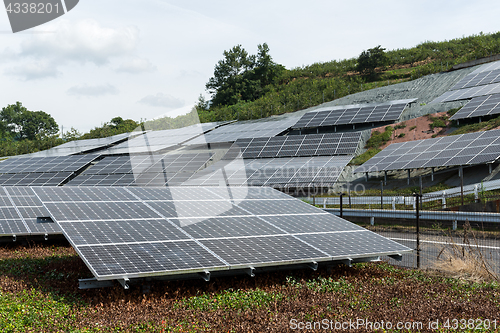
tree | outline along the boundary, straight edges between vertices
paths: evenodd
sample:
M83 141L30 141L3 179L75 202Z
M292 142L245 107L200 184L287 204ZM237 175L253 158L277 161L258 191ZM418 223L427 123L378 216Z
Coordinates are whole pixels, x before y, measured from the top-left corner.
M83 134L73 127L72 126L70 130L65 132L64 135L64 139L65 141L69 141L78 140L82 135Z
M209 106L232 105L236 104L240 101L252 101L262 96L265 87L275 81L284 67L273 62L269 52L269 46L265 43L258 46L258 55L249 55L247 51L240 45L234 46L230 51L224 51L224 59L219 61L215 67L213 76L206 85L206 89L212 96Z
M356 70L371 79L377 78L376 68L381 67L383 68L387 65L388 61L387 55L385 53L385 48L382 48L380 45L376 47L362 52L358 58Z
M5 133L20 140L25 139L31 140L42 139L57 134L59 130L59 128L53 117L42 111L30 111L23 107L21 102L16 102L16 103L3 108L0 114L1 126Z

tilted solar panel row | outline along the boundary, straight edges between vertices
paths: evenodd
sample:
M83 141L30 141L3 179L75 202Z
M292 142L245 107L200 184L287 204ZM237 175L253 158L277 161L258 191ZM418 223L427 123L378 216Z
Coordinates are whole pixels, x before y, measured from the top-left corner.
M77 252L98 280L127 280L135 278L212 272L275 266L345 260L375 260L382 255L398 255L411 250L406 247L282 193L268 188L173 187L161 189L131 188L34 188L34 190Z
M354 105L350 105L342 107L322 108L308 112L292 127L296 129L322 127L353 124L359 124L390 121L398 120L407 105L416 100L406 100L396 101L380 104Z
M275 120L265 119L257 121L251 121L231 124L220 127L197 138L187 142L185 145L198 145L210 143L219 143L234 142L239 139L248 138L270 137L278 135L292 127L297 122L297 118L284 118L286 119Z
M224 159L233 159L239 157L251 159L260 158L293 157L322 156L345 155L352 155L356 153L361 137L361 132L353 133L331 133L327 134L293 135L267 138L245 139L240 139L236 141L223 158Z
M485 116L500 114L500 94L496 94L494 95L490 95L473 98L468 104L463 107L449 119L454 120Z
M76 155L74 156L42 157L21 158L17 157L13 157L1 162L0 165L0 174L6 174L10 173L12 174L46 172L76 172L86 167L93 161L99 157L98 155Z
M479 132L460 135L392 144L355 170L355 172L365 172L424 168L448 166L473 165L478 164L491 163L497 160L500 156L500 130L493 130L491 131Z
M218 186L227 184L233 186L264 186L301 188L304 187L328 187L335 184L346 165L349 163L353 156L304 157L265 159L250 159L222 160L194 175L182 185L191 186Z
M500 82L500 69L496 70L476 73L472 73L467 76L449 90L455 90L473 87L491 84Z

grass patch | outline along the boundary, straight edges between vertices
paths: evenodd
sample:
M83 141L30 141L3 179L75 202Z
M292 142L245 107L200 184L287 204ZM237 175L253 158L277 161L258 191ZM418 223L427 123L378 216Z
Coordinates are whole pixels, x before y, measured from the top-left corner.
M429 121L431 121L431 124L429 125L432 130L435 128L443 128L447 127L448 121L448 116L434 117L430 115L428 117Z
M450 117L451 117L457 113L462 107L457 107L459 108L454 108L447 111L447 115Z
M370 159L381 151L381 149L377 148L371 148L364 152L365 153L359 155L352 160L351 161L349 164L350 165L360 165L364 163Z
M382 134L378 131L373 131L372 135L368 141L367 140L366 148L378 148L388 142L391 138L394 131L394 128L390 126L387 126Z
M500 115L499 117L492 119L488 121L484 121L480 123L478 123L462 125L456 130L452 133L449 135L457 135L476 132L486 130L490 130L492 129L500 126Z
M315 292L324 293L340 293L344 294L348 293L353 289L353 285L349 282L342 278L336 280L331 277L327 278L320 277L306 281L302 283L297 281L294 277L287 277L286 281L288 285L298 288L306 288Z
M283 294L272 292L266 292L259 289L245 291L241 290L226 290L221 293L215 294L208 294L206 293L200 296L196 296L182 300L174 305L174 309L178 309L180 308L201 311L230 310L247 310L259 308L266 308L273 304L278 303L283 300Z

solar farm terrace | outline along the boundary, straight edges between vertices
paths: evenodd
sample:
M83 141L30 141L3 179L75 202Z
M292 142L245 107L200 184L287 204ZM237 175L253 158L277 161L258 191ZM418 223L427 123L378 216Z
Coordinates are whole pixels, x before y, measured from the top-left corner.
M36 198L35 205L41 202L44 216L59 228L91 271L95 278L80 280L80 288L109 287L116 279L126 288L145 279L171 279L202 278L208 281L211 276L241 274L253 275L260 272L286 267L308 267L315 269L320 265L346 264L379 260L380 256L390 256L396 259L411 249L273 189L262 187L233 188L229 187L169 187L157 188L91 187L31 187L21 193L14 191L18 198ZM11 199L11 189L3 189L5 195L0 197L4 200L2 211L8 211L14 218L17 207ZM9 224L11 229L25 224L25 218L21 216Z
M496 162L500 156L500 130L490 130L492 131L479 132L453 136L406 142L392 144L380 152L361 166L354 170L355 173L400 170L406 170L424 168L476 165L479 164L490 164Z
M338 127L343 128L348 125L355 129L356 125L382 123L390 123L398 120L403 112L409 104L415 102L417 99L408 99L406 100L397 100L383 103L363 104L328 107L323 107L305 113L293 127L295 129L317 129L325 127L333 127L336 131Z
M448 91L431 102L433 103L439 103L462 100L483 96L491 95L500 93L500 61L486 64L481 66L476 70L467 76L459 82Z

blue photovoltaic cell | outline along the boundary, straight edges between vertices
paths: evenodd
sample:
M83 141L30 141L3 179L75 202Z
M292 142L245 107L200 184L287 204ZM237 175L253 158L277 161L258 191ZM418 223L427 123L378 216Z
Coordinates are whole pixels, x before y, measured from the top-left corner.
M306 113L302 117L293 127L297 129L306 128L310 128L341 125L370 123L377 122L398 120L408 104L415 101L417 99L411 99L407 100L399 100L377 104L367 104L351 105L331 107L324 107Z
M340 258L362 257L373 258L379 255L399 254L411 250L405 247L296 199L269 188L178 187L162 188L78 188L66 187L47 188L37 187L33 189L58 225L97 279L101 280L118 279L236 269L329 261ZM341 245L335 239L343 240L348 246L347 250L337 248ZM307 241L307 237L317 237L312 242Z
M434 167L449 166L471 165L495 162L500 156L500 130L488 131L445 137L399 143L392 144L359 167L354 172L366 172L410 169Z

